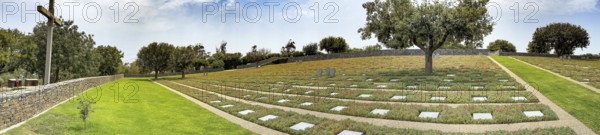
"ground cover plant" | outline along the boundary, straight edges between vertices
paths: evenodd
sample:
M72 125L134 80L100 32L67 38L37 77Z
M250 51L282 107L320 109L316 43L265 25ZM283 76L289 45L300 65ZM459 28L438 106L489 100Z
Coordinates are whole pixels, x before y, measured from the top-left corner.
M194 98L226 112L254 123L276 130L291 134L337 134L344 130L349 130L361 132L368 134L475 134L473 133L446 133L430 130L426 131L410 129L390 128L389 127L375 126L370 124L348 120L339 121L323 118L316 117L311 115L301 114L284 110L264 107L255 105L251 105L240 102L225 99L216 95L194 89L180 85L164 80L159 80L158 82ZM483 133L481 134L495 135L508 134L515 135L542 134L576 134L572 129L562 127L560 128L548 128L528 130L508 131L496 131ZM300 122L308 122L316 125L303 131L293 130L289 128L292 125ZM268 115L273 115L278 116L278 118L266 121L258 120L262 117ZM242 115L238 112L246 110L253 110L253 113ZM231 107L223 108L224 105L234 105Z
M139 134L143 135L152 134L238 134L243 135L254 134L252 132L226 120L164 88L152 83L148 79L126 78L99 86L84 93L77 97L88 96L96 96L101 91L101 95L93 106L93 110L87 119L87 126L85 129L82 121L79 117L78 102L74 99L62 104L14 129L10 130L6 134L10 135L37 134L71 134L75 135L86 134L98 134L102 135L123 134ZM114 94L116 90L120 90L120 94Z
M525 63L520 62L509 57L492 57L497 61L525 80L529 84L535 85L536 89L559 106L597 133L600 133L600 113L597 111L600 107L600 94L586 88L577 84L556 76L552 74L528 65Z
M536 97L532 95L530 91L478 91L474 90L470 91L430 91L408 90L391 90L369 89L360 89L329 87L296 87L292 85L262 84L257 83L219 82L207 82L205 83L194 80L192 81L182 81L187 84L200 83L204 85L209 85L236 88L273 93L289 94L310 96L327 97L346 99L364 100L371 101L381 101L404 102L430 102L453 103L534 103L539 102ZM431 97L439 97L439 96L447 98L444 100L431 100ZM524 97L528 100L514 100L513 97ZM485 97L485 100L473 100L474 97ZM405 96L400 98L394 98L394 96ZM368 97L361 97L361 95L368 95Z
M471 124L513 123L535 121L539 121L556 120L557 118L553 111L543 104L528 104L494 105L466 105L453 108L446 105L427 106L417 105L411 105L376 103L365 103L349 102L331 99L327 99L315 97L290 96L250 92L224 87L219 87L212 85L205 85L184 80L174 80L187 85L225 95L242 99L270 104L304 109L322 112L363 117L413 121L440 123ZM495 117L491 120L474 120L471 114L480 112L487 113L492 113ZM428 111L440 112L439 118L422 118L418 117L419 113ZM541 111L545 115L541 117L527 117L522 113L525 111ZM385 109L390 110L388 114L381 115L369 113L375 109ZM348 108L340 111L336 111L331 109L338 106L344 106ZM312 105L301 105L308 102Z
M588 60L570 59L566 59L562 60L556 57L539 57L517 56L512 56L515 58L540 67L546 69L564 76L566 76L578 81L582 82L587 83L593 87L600 88L600 60Z

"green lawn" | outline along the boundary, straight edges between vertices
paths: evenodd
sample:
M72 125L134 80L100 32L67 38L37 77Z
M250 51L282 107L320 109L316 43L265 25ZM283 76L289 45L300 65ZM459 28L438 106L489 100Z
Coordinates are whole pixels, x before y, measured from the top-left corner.
M105 135L108 134L213 134L217 135L228 134L256 134L224 119L170 91L151 82L145 79L138 79L126 78L111 83L105 84L100 87L86 92L91 96L96 95L97 92L101 91L102 95L93 107L94 112L91 113L88 119L87 126L85 129L81 119L79 119L76 100L71 100L28 122L23 125L8 132L7 134L97 134ZM122 100L116 100L115 91L120 88L119 96ZM138 91L134 92L134 87L128 86L137 86ZM124 100L130 101L132 103L125 103Z
M549 73L515 60L509 57L495 56L493 58L519 76L555 103L589 127L597 133L600 133L600 94L597 93L584 87Z

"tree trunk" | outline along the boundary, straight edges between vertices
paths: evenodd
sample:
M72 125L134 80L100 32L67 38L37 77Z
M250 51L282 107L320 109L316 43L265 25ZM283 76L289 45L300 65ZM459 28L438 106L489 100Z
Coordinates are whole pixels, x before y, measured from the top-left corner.
M182 72L182 79L185 79L185 70L180 71Z
M54 80L53 84L54 83L59 82L59 78L60 68L58 67L57 66ZM50 82L52 82L51 80Z
M158 69L155 69L155 81L157 79L158 75Z
M428 50L423 52L425 52L425 73L428 73L429 74L433 72L432 65L432 59L433 51L430 51Z

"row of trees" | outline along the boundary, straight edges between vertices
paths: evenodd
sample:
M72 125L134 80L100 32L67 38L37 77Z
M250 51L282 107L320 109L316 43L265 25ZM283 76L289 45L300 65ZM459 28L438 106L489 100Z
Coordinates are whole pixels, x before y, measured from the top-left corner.
M57 82L64 79L68 79L92 76L117 74L122 69L122 63L123 53L115 47L111 46L97 46L92 35L79 30L77 25L72 21L67 21L63 20L63 25L54 28L54 34L51 73L51 82ZM37 78L44 73L46 46L46 36L48 28L47 23L38 23L34 28L32 33L26 34L15 29L13 30L0 28L0 74L4 79L21 77L32 78Z

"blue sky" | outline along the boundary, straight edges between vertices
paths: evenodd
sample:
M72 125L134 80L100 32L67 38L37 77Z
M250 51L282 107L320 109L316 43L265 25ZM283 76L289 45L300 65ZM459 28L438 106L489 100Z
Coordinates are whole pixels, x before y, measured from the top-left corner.
M362 40L356 30L365 25L365 11L362 7L363 0L104 0L100 1L86 0L57 0L61 10L58 15L70 20L74 20L81 30L95 35L95 39L98 45L114 45L125 53L124 61L129 62L135 60L138 49L152 42L167 42L179 46L200 43L204 44L211 53L223 40L228 42L228 52L247 52L253 44L261 48L269 48L273 52L279 52L281 47L290 39L294 40L298 48L312 42L317 42L325 36L340 36L345 38L351 47L362 47L378 43L375 39L367 40ZM591 38L591 45L586 49L577 49L576 54L589 53L600 53L600 41L595 37L600 37L599 26L595 25L600 21L600 7L597 0L492 0L488 8L491 16L498 18L493 32L484 39L485 46L490 42L497 39L505 39L515 44L519 52L524 52L535 28L543 26L553 22L567 22L580 25L587 30ZM46 4L48 0L2 0L0 8L1 17L0 28L16 28L25 32L31 32L36 22L45 21L35 10L36 3ZM235 3L239 3L241 13L225 15L224 23L221 12L232 13L231 9L235 9ZM214 4L221 5L217 11L209 12ZM277 5L272 12L268 5ZM316 10L319 18L315 21ZM519 15L516 22L515 15ZM240 22L235 22L238 17ZM527 18L527 22L522 21Z

